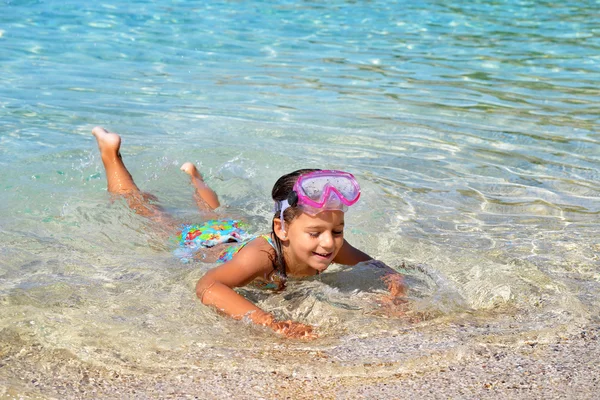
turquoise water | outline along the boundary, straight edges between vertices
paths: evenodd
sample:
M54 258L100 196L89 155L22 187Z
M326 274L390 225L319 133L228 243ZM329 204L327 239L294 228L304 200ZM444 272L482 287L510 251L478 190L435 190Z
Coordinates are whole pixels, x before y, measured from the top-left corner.
M167 387L179 373L281 370L301 376L389 376L399 371L430 368L439 355L465 357L482 342L510 343L532 337L547 337L599 319L600 276L600 122L600 25L595 17L598 1L481 1L259 2L119 2L111 0L95 4L67 1L5 1L0 4L0 328L3 354L13 355L27 347L31 356L11 357L13 370L36 375L66 357L89 371L102 368L143 378L163 374ZM270 227L270 187L281 174L302 167L338 168L354 172L363 187L363 199L347 216L347 237L354 244L406 274L411 289L406 317L389 318L377 307L382 288L367 268L327 273L319 280L294 283L284 295L247 292L266 309L316 325L323 338L309 344L283 341L257 329L222 318L201 306L194 296L194 283L210 265L178 263L152 225L106 195L104 171L90 130L98 124L123 135L123 158L140 187L157 195L168 210L183 220L198 219L188 183L178 168L185 161L195 161L226 205L222 212L246 218L258 233ZM58 394L55 388L30 384L3 368L0 383L17 393ZM333 362L305 358L312 350L327 354ZM385 363L384 367L364 367L375 359Z

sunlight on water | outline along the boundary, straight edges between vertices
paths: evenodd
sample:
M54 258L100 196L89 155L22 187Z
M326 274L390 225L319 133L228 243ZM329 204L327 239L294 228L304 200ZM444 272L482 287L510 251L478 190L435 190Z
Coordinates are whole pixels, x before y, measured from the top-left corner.
M578 3L484 2L409 4L403 2L259 3L169 2L88 4L8 1L0 7L0 44L3 50L0 122L0 354L8 361L0 376L17 395L64 396L75 383L90 388L93 380L117 382L123 388L176 387L200 370L225 376L241 371L247 377L264 374L345 379L384 378L400 373L416 373L470 358L485 343L510 347L528 340L546 341L599 318L600 189L597 79L600 59L592 55L600 45L590 15L596 8ZM346 169L359 178L362 200L346 214L346 239L405 275L409 291L405 303L390 306L383 301L387 289L376 272L363 264L351 269L334 266L317 278L291 282L286 292L272 294L246 287L240 292L279 317L313 324L321 337L313 342L288 341L248 323L229 320L202 306L195 296L195 282L213 265L181 262L173 255L175 232L147 221L107 195L104 170L90 129L99 124L123 134L123 158L140 188L158 196L164 208L182 222L199 222L190 187L179 167L184 161L194 161L225 204L220 212L247 220L254 234L269 231L271 218L270 189L280 175L302 167ZM53 385L37 376L53 370Z

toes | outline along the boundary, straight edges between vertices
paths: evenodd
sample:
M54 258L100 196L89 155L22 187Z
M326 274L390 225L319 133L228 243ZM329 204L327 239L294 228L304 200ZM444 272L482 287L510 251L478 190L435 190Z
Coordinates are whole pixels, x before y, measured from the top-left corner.
M99 126L92 128L92 134L97 137L100 136L104 135L108 133L105 129Z
M191 174L192 173L194 168L195 168L192 163L188 162L186 162L179 168L183 171L189 174Z
M201 175L193 163L189 162L187 162L182 165L180 169L192 177L200 179L202 179Z
M118 151L120 147L121 143L121 137L117 134L108 132L108 131L101 127L95 127L92 131L93 136L97 139L98 146L101 152L111 152Z

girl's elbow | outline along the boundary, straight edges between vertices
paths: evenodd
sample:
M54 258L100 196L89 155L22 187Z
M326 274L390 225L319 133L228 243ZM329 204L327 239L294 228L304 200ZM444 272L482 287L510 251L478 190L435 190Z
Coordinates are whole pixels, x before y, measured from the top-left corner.
M203 277L197 282L196 287L196 294L197 296L203 304L207 304L206 303L204 299L204 296L207 290L211 288L216 282L215 280L211 279L205 275L204 277Z

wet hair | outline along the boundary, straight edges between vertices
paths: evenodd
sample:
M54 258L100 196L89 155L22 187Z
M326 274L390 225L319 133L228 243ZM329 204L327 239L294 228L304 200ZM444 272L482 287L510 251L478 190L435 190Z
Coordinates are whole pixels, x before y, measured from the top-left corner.
M317 169L301 169L280 177L273 186L272 193L272 199L276 202L282 201L288 199L288 195L293 191L293 186L301 175L319 170ZM287 278L286 263L283 254L283 250L281 241L275 233L275 218L280 218L280 211L274 213L272 224L272 234L275 246L275 256L273 260L274 268L280 280L279 290L283 290ZM291 222L302 213L301 209L294 206L290 206L284 211L283 216L285 226L289 227Z

